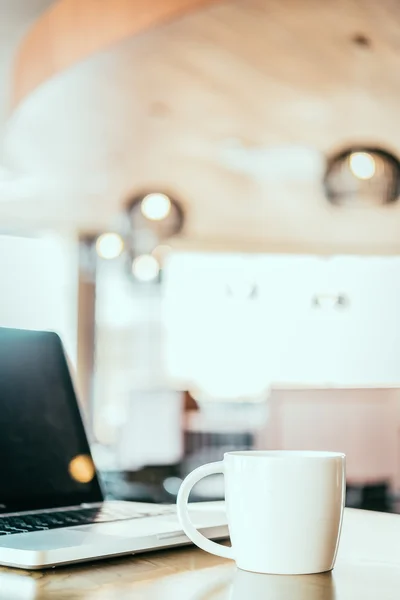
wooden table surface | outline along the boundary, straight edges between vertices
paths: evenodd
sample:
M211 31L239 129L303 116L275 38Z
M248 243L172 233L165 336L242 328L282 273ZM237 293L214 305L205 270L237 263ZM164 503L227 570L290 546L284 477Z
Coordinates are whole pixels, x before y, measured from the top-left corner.
M238 570L233 563L205 553L193 547L189 547L116 559L41 572L30 572L0 568L0 600L60 599L73 600L125 600L129 599L152 600L295 600L398 600L400 596L400 516L346 509L341 543L336 566L332 573L307 576L281 576L259 575Z

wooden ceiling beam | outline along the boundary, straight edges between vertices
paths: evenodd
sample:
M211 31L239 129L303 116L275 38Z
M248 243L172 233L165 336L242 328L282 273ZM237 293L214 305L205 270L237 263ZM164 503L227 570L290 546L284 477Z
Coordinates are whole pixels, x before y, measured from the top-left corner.
M42 14L25 36L18 49L13 70L13 82L12 109L38 86L59 73L91 55L115 44L122 40L202 7L217 2L218 0L59 0Z

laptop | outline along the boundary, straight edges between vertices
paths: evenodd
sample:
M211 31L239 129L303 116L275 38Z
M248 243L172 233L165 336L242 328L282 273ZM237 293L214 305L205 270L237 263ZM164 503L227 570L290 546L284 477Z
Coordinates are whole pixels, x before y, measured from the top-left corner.
M92 459L67 361L60 338L54 333L0 328L0 565L27 569L39 569L61 565L159 549L189 543L178 522L174 506L120 501L106 501ZM192 521L203 534L212 539L227 538L228 531L223 502L206 502L191 504Z

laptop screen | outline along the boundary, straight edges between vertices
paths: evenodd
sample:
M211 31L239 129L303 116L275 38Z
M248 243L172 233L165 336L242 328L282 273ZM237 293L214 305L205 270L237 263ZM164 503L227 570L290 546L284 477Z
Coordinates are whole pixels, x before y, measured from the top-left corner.
M84 503L102 501L102 495L91 457L90 451L60 338L55 333L17 330L0 328L0 513L77 505Z

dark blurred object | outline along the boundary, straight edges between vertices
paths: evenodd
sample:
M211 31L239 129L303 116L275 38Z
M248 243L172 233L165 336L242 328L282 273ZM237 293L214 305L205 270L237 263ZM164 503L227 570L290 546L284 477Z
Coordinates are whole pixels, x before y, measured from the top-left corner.
M397 158L385 150L379 148L353 147L344 150L332 156L328 161L324 182L325 190L328 200L333 204L341 206L379 206L389 204L397 200L400 192L400 164Z
M369 37L362 33L356 33L351 39L352 43L357 46L364 49L368 50L372 48L372 41Z
M197 454L197 459L192 455L184 464L167 467L148 467L137 472L110 471L101 473L101 477L107 499L169 504L175 503L178 490L181 482L188 472L205 462L221 459L223 454L205 449L202 453ZM347 485L346 502L346 507L374 511L400 513L400 499L391 498L387 484L361 486ZM198 493L195 489L190 498L191 502L219 500L223 500L223 493L219 493L223 488L223 484L216 483L209 486L205 491ZM214 494L209 492L214 489Z
M172 465L170 466L149 466L134 472L120 471L106 471L101 473L101 477L107 499L133 501L153 503L174 503L177 495L169 492L165 482L168 481L180 482L179 474L180 470L178 465Z
M252 449L254 446L253 436L249 433L245 432L229 432L225 433L219 432L195 432L187 431L185 434L185 458L182 465L182 469L185 476L195 468L205 463L222 460L225 452L233 451L248 450Z
M181 483L185 476L199 466L206 463L221 460L225 452L236 450L248 450L254 446L253 436L249 433L231 432L224 433L200 432L186 432L184 440L185 450L184 457L180 463L162 466L149 466L133 471L102 471L101 477L107 498L154 503L174 503ZM223 481L222 476L208 477L202 485L198 484L190 498L192 502L219 500L223 499Z
M353 508L357 508L366 510L386 512L395 512L396 505L389 492L389 486L385 483L374 485L357 486L347 485L346 502L346 506Z
M235 432L185 431L185 456L181 466L181 475L182 479L188 475L194 469L204 464L217 461L222 460L225 452L233 451L248 450L254 448L254 436L249 432ZM190 497L190 501L194 502L201 501L215 501L224 499L224 488L223 477L220 475L214 475L207 478L196 485Z
M192 411L198 411L199 409L198 405L196 401L190 393L191 392L185 391L184 394L184 412Z

